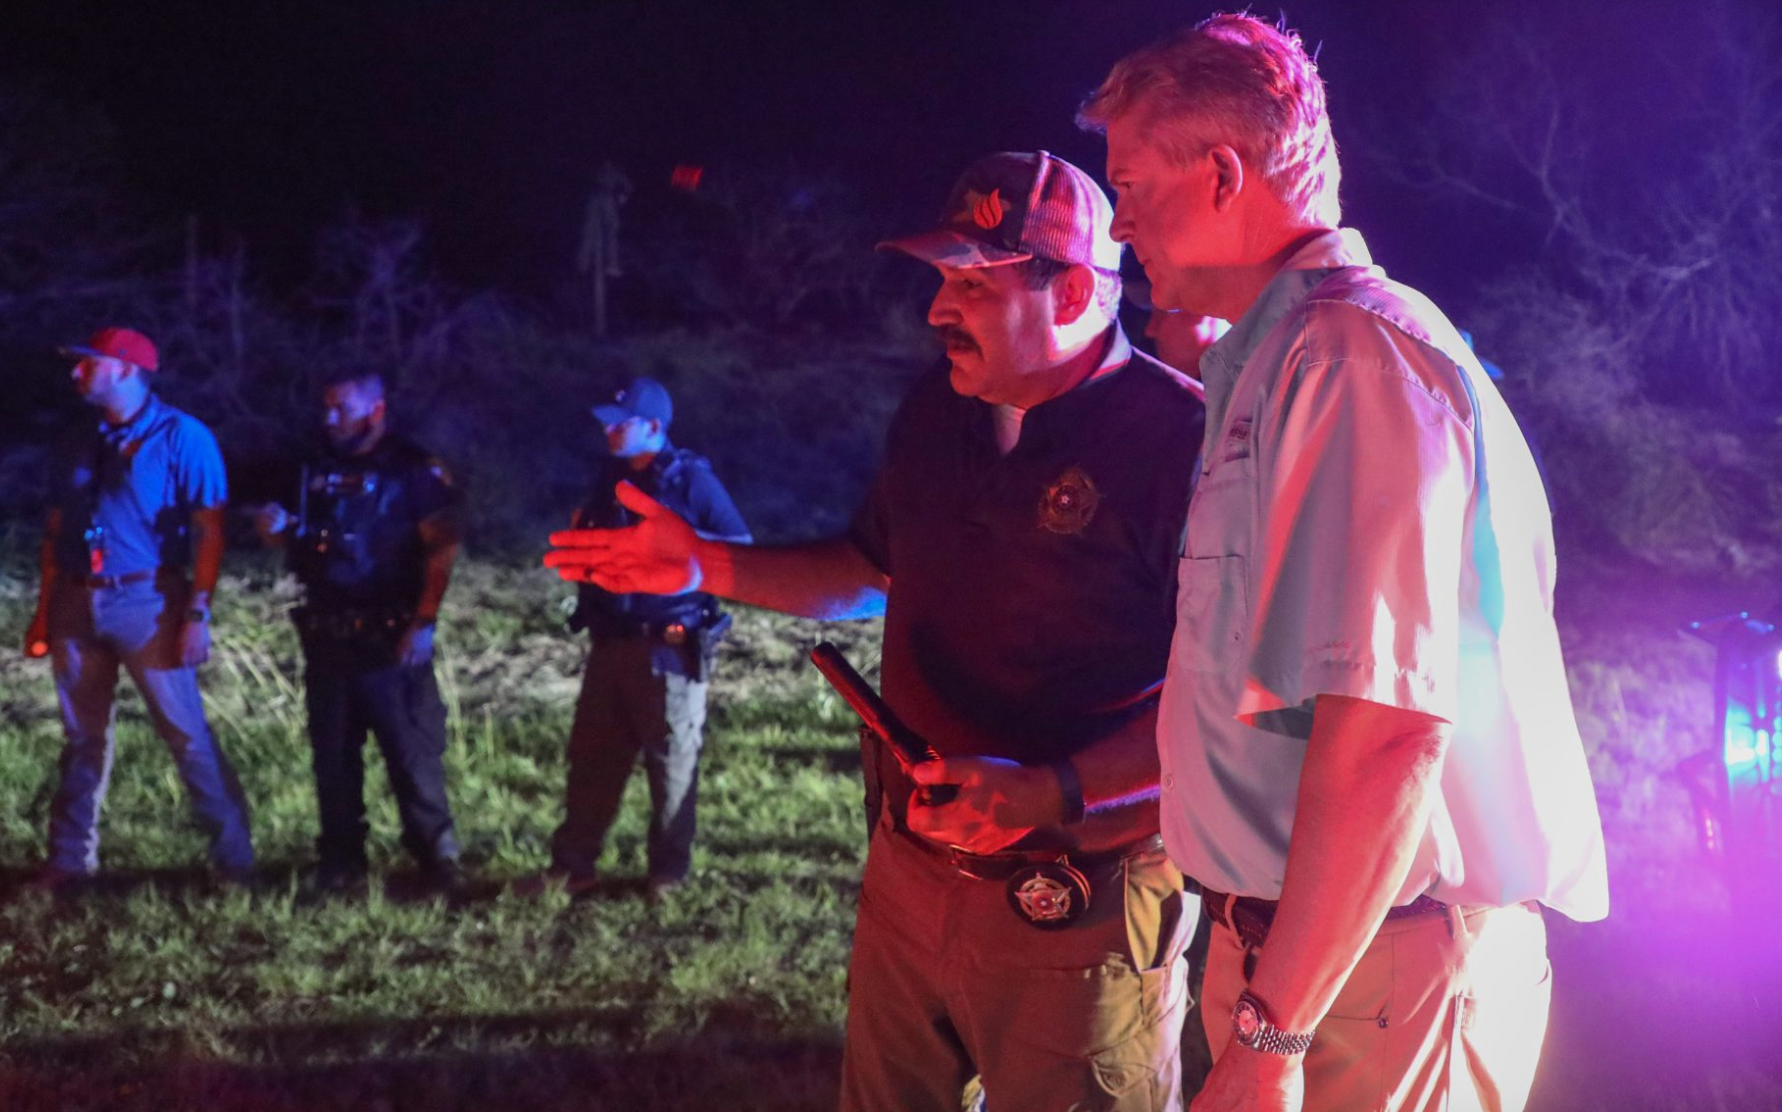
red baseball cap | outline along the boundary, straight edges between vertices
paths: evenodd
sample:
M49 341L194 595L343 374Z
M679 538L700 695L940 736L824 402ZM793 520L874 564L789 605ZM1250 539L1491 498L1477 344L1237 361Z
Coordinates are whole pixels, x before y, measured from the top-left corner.
M1118 272L1122 245L1111 238L1112 207L1105 193L1086 172L1044 150L1035 152L1004 152L985 156L969 166L950 192L938 229L879 243L879 249L900 251L935 265L972 268L1019 262L1036 257Z
M135 330L121 327L106 327L94 332L83 344L64 347L60 350L65 355L110 357L125 361L152 372L158 370L158 355L156 347L147 336Z

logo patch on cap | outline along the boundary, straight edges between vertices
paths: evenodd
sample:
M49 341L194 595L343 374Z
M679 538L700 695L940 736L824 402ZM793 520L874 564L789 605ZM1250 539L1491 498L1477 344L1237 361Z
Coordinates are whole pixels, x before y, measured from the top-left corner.
M966 191L963 198L972 223L985 230L990 230L999 226L1007 215L1006 207L1000 196L1000 188L995 188L988 194L983 194L970 190Z

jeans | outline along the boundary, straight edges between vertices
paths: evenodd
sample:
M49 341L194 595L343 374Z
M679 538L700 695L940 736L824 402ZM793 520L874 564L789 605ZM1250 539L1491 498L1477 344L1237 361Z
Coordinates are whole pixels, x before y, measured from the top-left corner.
M195 669L181 665L179 640L187 594L183 584L140 582L109 589L89 589L65 583L56 586L51 599L50 630L54 674L66 740L60 763L60 781L50 808L49 867L71 873L93 873L98 867L98 819L109 782L115 748L114 719L115 691L120 667L128 672L143 698L156 733L170 749L189 797L193 819L210 840L209 861L219 872L240 873L251 869L254 860L246 801L237 777L206 723Z
M569 740L566 814L552 841L553 866L575 875L591 875L620 805L627 779L641 753L653 804L648 839L648 866L651 879L677 882L687 875L696 828L697 779L708 684L682 676L658 674L652 667L653 642L640 638L596 638L592 643Z

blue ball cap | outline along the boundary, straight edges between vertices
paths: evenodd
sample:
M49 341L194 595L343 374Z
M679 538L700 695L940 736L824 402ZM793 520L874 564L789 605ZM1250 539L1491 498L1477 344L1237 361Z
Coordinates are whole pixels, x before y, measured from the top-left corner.
M592 406L592 414L605 426L616 425L631 417L638 417L660 421L664 429L671 423L673 411L672 402L666 389L654 379L639 376L616 393L612 402Z

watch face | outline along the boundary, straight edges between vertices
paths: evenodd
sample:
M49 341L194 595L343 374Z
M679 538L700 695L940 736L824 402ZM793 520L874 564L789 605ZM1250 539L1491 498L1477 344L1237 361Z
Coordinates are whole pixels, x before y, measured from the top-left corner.
M1233 1026L1235 1034L1240 1043L1247 1046L1251 1045L1261 1030L1262 1018L1255 1005L1246 1000L1239 1000L1233 1010Z

